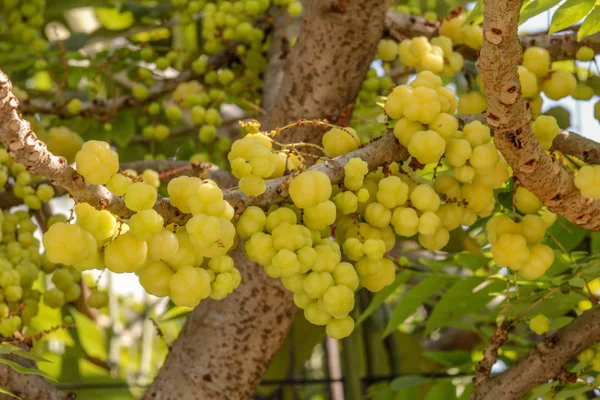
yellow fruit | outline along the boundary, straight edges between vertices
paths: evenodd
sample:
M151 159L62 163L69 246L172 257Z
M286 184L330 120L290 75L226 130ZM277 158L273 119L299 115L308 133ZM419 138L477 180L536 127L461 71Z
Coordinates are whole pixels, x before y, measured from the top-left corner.
M169 282L174 272L167 264L161 261L154 261L146 265L137 272L141 285L149 294L160 297L165 297L169 295Z
M394 127L394 134L401 144L406 147L408 146L412 137L416 132L424 130L423 125L418 122L412 121L406 118L403 118L398 120Z
M347 316L341 319L332 319L326 326L326 332L328 336L334 339L342 339L350 335L354 329L354 321L351 317Z
M293 179L289 186L289 194L292 200L297 207L302 208L313 207L329 199L332 192L331 182L329 178L324 172L310 170L302 173Z
M393 91L389 94L385 104L385 110L389 117L393 119L401 119L404 115L404 106L407 98L412 94L413 90L410 86L404 85L394 87Z
M379 291L393 282L395 278L395 266L393 262L386 258L385 258L375 261L379 263L379 270L375 273L371 275L365 276L360 276L360 283L368 290L372 292L377 292Z
M543 205L541 201L532 193L524 187L519 186L515 193L515 201L516 207L521 213L526 214L534 214L538 212Z
M91 184L105 184L109 182L110 178L118 172L119 168L119 161L117 153L110 149L110 145L105 142L92 140L85 143L82 148L77 154L75 158L78 172Z
M546 232L547 227L544 221L540 216L532 214L525 215L520 223L522 226L522 234L525 238L529 246L541 242Z
M210 275L205 269L188 266L184 266L172 275L169 282L170 296L172 301L178 306L195 307L199 304L201 300L206 298L211 294Z
M379 42L377 53L377 57L382 59L384 61L388 62L393 61L397 57L398 51L398 46L394 40L388 39L384 39Z
M535 244L530 249L530 257L518 272L527 279L533 280L538 278L545 273L547 269L551 266L554 260L554 252L550 247L542 244Z
M485 111L487 107L487 102L484 95L479 92L469 92L459 97L458 108L458 112L461 114L477 114L481 113Z
M147 255L147 242L137 239L132 233L128 232L119 236L113 241L108 244L105 249L104 261L107 268L112 272L119 273L134 272L143 266L146 261Z
M532 125L532 129L534 134L542 146L545 150L549 150L555 137L559 134L560 128L555 118L551 116L541 115L535 119Z
M508 233L499 234L497 241L492 246L491 251L498 266L509 267L514 270L520 270L530 258L530 250L527 245L526 239L521 234Z
M355 130L349 127L341 129L339 128L333 128L327 132L325 134L322 139L323 146L330 157L336 157L354 150L358 149L360 142Z
M538 314L531 319L529 323L529 328L534 332L539 335L541 335L549 331L549 321L547 317L541 314Z
M518 66L518 72L519 76L522 90L523 97L528 98L534 98L539 94L538 79L536 75L523 66Z
M543 82L541 87L546 96L553 100L558 100L572 94L577 85L577 81L575 77L572 73L565 71L554 71L550 77L550 78Z
M408 148L409 153L421 163L426 164L438 162L446 147L446 143L443 137L432 129L427 131L419 131L415 133L409 141Z
M413 189L410 198L412 203L415 208L421 211L429 211L436 212L440 205L440 199L438 195L433 188L433 187L427 184L422 184Z
M591 61L595 58L595 53L593 49L587 46L582 46L577 50L576 55L576 59L579 61L588 62L586 61Z
M540 78L546 75L550 70L550 63L551 61L549 52L543 48L533 46L526 49L523 54L523 66Z

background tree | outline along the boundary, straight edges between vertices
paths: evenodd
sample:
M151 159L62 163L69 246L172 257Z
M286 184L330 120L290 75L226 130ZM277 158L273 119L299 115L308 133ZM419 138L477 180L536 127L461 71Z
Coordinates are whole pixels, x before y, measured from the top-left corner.
M456 399L587 398L597 390L600 280L596 254L600 224L600 144L571 131L570 113L564 107L547 108L548 101L571 98L582 104L593 103L600 87L596 62L600 13L595 1L479 1L465 10L461 1L411 2L354 0L126 1L1 1L0 5L0 142L1 219L0 287L0 397L30 399L102 398L185 399L306 398L397 398ZM148 295L142 304L116 292L110 282L129 278L133 272ZM548 32L518 36L519 24L556 6ZM300 373L327 387L273 390L266 385L274 378L296 383ZM87 392L93 383L116 391Z

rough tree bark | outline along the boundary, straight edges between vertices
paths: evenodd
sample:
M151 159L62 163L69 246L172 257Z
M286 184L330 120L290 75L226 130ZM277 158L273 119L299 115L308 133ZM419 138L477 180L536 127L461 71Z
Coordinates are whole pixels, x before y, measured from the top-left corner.
M542 341L516 364L502 373L484 382L471 396L470 400L517 400L522 398L533 388L550 380L561 376L563 365L573 357L593 344L600 338L600 305L596 306L576 319L570 324L560 330L553 336Z
M248 399L253 395L270 360L283 341L293 320L295 309L291 294L283 288L279 281L267 277L261 267L245 259L239 248L235 254L236 265L242 273L243 282L238 289L224 300L204 302L192 312L153 384L144 396L143 400ZM300 118L337 119L347 107L353 104L382 34L384 16L390 1L355 0L345 8L341 8L338 1L309 0L303 28L297 43L291 51L280 91L270 113L272 118L262 123L268 127L282 126L289 121ZM316 141L324 130L306 127L287 135L281 140Z
M338 122L343 123L345 118L350 114L365 75L375 54L378 43L382 36L384 18L390 0L369 1L364 0L345 2L334 0L309 0L303 27L298 41L290 53L288 62L284 69L284 78L274 106L264 124L269 130L300 118L311 119L326 119L333 123ZM282 133L279 139L284 142L303 140L313 142L317 142L323 131L308 127L304 127Z
M536 139L530 126L531 114L522 96L517 67L522 58L522 50L517 33L519 17L522 0L493 1L487 0L484 4L484 22L483 29L484 39L478 63L485 89L488 107L486 113L487 123L494 129L496 145L512 168L519 183L531 191L551 210L585 229L592 230L600 230L600 202L584 198L575 185L573 176L563 168L560 162L547 154Z

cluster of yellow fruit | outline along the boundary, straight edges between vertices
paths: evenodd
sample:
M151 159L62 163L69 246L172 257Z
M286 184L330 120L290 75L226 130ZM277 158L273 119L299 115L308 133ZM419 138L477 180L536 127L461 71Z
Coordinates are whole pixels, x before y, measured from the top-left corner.
M361 229L356 226L353 234L346 232L340 235L340 229L347 231L350 227L341 228L344 212L351 213L356 211L357 199L353 192L343 192L337 187L338 194L334 197L334 189L328 176L322 172L309 170L296 176L289 185L289 194L294 206L274 207L266 214L258 207L250 207L240 216L237 226L238 233L242 239L246 239L244 248L248 258L264 265L266 273L273 278L281 278L286 288L294 293L294 303L303 310L308 321L317 325L326 325L326 331L332 338L342 338L348 336L354 328L354 320L348 315L354 307L354 292L360 284L372 291L378 291L393 281L396 267L392 261L384 257L384 253L392 248L395 238L389 226L386 233L391 243L382 242L380 230L365 223L360 223ZM356 244L359 249L340 248L341 237L350 237L365 239L364 245L359 239ZM342 192L353 196L354 208L348 206L352 199L341 200ZM342 262L342 250L353 261L357 261L355 266L348 262ZM332 237L331 227L337 220L336 241ZM349 165L362 161L354 158ZM361 256L357 256L357 251L363 252Z
M301 163L301 159L295 154L285 151L277 151L273 149L273 139L258 131L259 123L249 123L244 126L248 134L244 137L234 142L228 155L233 175L239 178L239 187L242 192L249 196L257 196L265 192L266 188L265 179L271 179L283 176L286 171L297 169Z
M398 56L401 63L410 67L415 67L418 72L423 71L429 71L449 77L453 76L463 67L464 63L463 57L460 53L453 51L452 41L448 37L442 36L436 37L430 40L423 36L410 39L406 39L399 43L389 39L382 39L378 46L377 58L379 58L386 62L394 61Z
M469 16L469 12L464 12L443 21L440 27L439 32L440 35L448 37L456 46L461 45L465 45L477 51L481 49L483 42L483 29L481 25L473 22L471 23L465 23Z
M600 372L600 344L596 344L591 347L587 349L580 353L577 357L579 361L583 363L590 364L593 371Z
M0 187L4 188L8 184L12 187L12 191L16 197L22 199L24 204L33 210L39 210L43 204L51 200L55 194L54 188L50 184L44 183L40 183L41 178L34 176L26 170L25 166L14 161L9 155L6 149L0 149Z
M207 297L220 299L232 292L240 283L241 277L227 253L233 245L236 230L231 222L234 215L233 209L223 198L223 193L214 182L185 176L172 179L167 187L172 205L193 216L184 226L165 228L163 218L152 208L156 202L159 177L155 171L145 171L141 178L128 174L118 173L119 167L118 156L105 142L87 141L76 157L77 168L88 183L106 185L115 195L124 196L125 205L134 212L127 222L119 221L107 210L97 210L85 202L75 206L76 224L59 222L52 224L43 237L47 257L51 262L71 266L78 270L99 269L106 268L115 273L135 272L148 293L158 296L170 296L176 304L192 307Z
M461 225L471 225L479 217L489 216L495 208L494 189L500 188L511 175L510 168L493 143L489 128L477 121L466 124L462 131L458 130L458 122L454 116L456 102L452 91L441 86L441 79L429 72L421 72L411 84L396 87L386 100L385 109L390 117L398 120L394 127L394 135L421 164L440 163L444 160L449 170L435 177L433 182L423 180L415 182L403 174L403 182L397 182L395 191L403 198L398 208L389 215L398 235L411 236L419 232L419 242L427 249L439 249L447 243L449 231ZM540 243L544 237L547 227L551 225L555 216L547 211L542 212L544 217L537 215L543 204L525 188L519 187L516 191L516 205L520 212L527 215L518 224L503 215L494 216L487 224L488 241L492 244L492 252L498 266L508 266L530 279L538 278L553 263L554 253L550 248ZM549 148L559 129L554 117L539 116L533 124L534 133L545 148ZM410 198L410 205L405 207L406 200ZM387 177L380 181L380 185L391 177Z
M396 87L388 97L384 108L390 117L397 120L394 129L394 134L401 144L405 146L413 157L423 164L438 163L445 154L445 160L452 170L454 176L442 175L437 178L438 183L428 182L436 189L431 191L444 196L447 203L454 203L453 209L467 211L464 217L466 221L474 221L476 215L487 216L492 212L494 205L493 189L500 187L509 176L508 164L501 156L492 142L489 128L477 121L467 124L462 131L458 131L458 122L454 115L456 108L456 97L452 90L442 86L441 78L427 71L419 74L410 84Z
M583 197L595 199L600 199L600 165L596 165L592 166L588 165L582 167L577 173L575 177L574 182L576 186L580 191Z
M543 275L552 264L554 260L554 251L548 246L540 243L544 238L547 230L555 218L550 214L545 218L537 214L531 213L524 216L518 223L504 214L499 214L492 217L486 225L486 230L488 241L492 245L491 249L496 265L500 267L508 267L517 272L524 277L531 280L536 279Z
M27 211L20 211L12 213L8 211L0 211L1 232L0 237L0 336L11 336L14 331L20 329L22 324L27 324L38 312L38 304L42 294L37 290L32 288L34 282L38 279L42 262L42 257L40 253L40 243L34 236L36 226Z

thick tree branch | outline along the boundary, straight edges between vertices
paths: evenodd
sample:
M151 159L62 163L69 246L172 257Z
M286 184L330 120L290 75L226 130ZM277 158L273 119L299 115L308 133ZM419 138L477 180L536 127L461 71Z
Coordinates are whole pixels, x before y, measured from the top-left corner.
M99 209L106 209L117 215L126 218L134 213L125 206L123 198L112 194L106 187L99 185L89 185L85 183L84 178L68 165L64 157L58 157L49 152L45 144L39 140L31 129L29 122L21 118L17 110L19 103L11 91L12 87L9 79L0 69L0 140L6 147L12 158L26 167L33 174L43 176L49 179L51 184L64 188L77 201L86 202ZM154 208L168 221L177 222L181 217L181 212L170 205L168 201L159 198Z
M0 364L0 386L12 392L25 400L70 400L75 398L72 393L66 394L62 393L42 377L37 375L24 375L17 372L7 365ZM28 368L34 368L35 366L33 362L14 355L1 356L11 361L16 362ZM0 400L15 400L11 396L0 394Z
M549 51L552 60L574 59L578 49L583 46L590 46L596 53L600 52L600 34L593 35L578 42L576 33L569 32L553 35L543 33L528 35L523 35L519 37L521 47L526 48L536 46L544 48ZM427 20L423 17L413 16L392 11L389 11L386 16L385 24L388 35L398 40L420 36L425 36L429 38L439 35L439 23ZM467 51L464 56L470 59L476 59L477 55L475 51Z
M243 284L223 301L206 301L193 311L153 384L143 398L149 400L236 399L251 399L271 358L280 346L292 323L296 309L289 292L282 289L279 280L269 279L259 266L247 260L239 247L233 255L237 267L242 272ZM298 118L337 119L349 105L354 103L363 78L374 55L382 33L384 15L390 1L352 0L345 9L334 8L341 2L329 0L307 0L304 25L297 43L291 50L285 66L282 87L269 113L276 117L268 121L262 120L264 128L271 129ZM285 178L269 183L267 194L254 200L258 204L266 205L283 199ZM288 139L295 142L306 141L318 141L323 132L321 128L306 127L301 130L294 129ZM252 203L235 189L227 190L224 196L239 210ZM401 151L391 134L359 151L366 152L371 145L379 146L386 143ZM329 168L324 165L313 168L323 168L335 178L342 170L335 159Z
M488 0L484 2L484 40L479 61L479 65L487 97L488 108L486 116L487 122L494 130L496 145L512 168L521 185L533 192L551 210L585 229L600 231L600 202L584 198L575 186L573 177L561 165L559 161L552 158L545 152L535 137L530 127L531 115L522 97L517 67L522 57L522 51L517 34L519 11L522 4L522 0L511 0L500 2Z
M273 108L264 124L268 130L298 119L326 119L334 123L347 124L351 111L365 75L375 54L377 45L383 33L383 22L390 0L370 1L360 0L348 2L345 8L341 9L338 0L308 0L304 23L299 39L290 52L287 63L284 68L284 78ZM301 141L317 143L324 131L310 127L303 127L298 129L286 131L279 139L283 142Z
M571 131L561 130L559 134L554 140L551 148L566 155L570 155L576 157L589 164L600 164L600 143L580 135L580 134ZM486 118L485 114L466 114L457 116L461 130L465 124L476 120L485 124L486 122Z
M564 365L573 357L593 344L600 339L600 304L584 313L570 324L560 330L552 337L542 341L516 364L505 371L482 384L471 396L470 400L517 400L523 398L530 390L539 385L559 376Z

